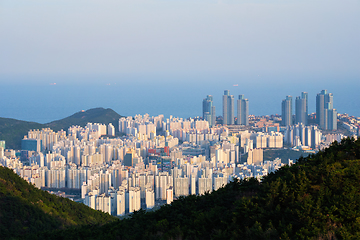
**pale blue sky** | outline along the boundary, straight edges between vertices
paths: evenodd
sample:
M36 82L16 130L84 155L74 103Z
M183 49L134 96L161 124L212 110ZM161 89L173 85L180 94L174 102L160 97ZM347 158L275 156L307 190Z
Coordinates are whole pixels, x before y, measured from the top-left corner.
M106 78L126 82L129 78L147 80L192 79L205 80L210 76L231 78L266 75L277 76L277 81L286 82L288 76L341 76L347 79L360 77L360 0L282 1L257 0L253 1L175 0L18 0L0 0L0 81L5 82L8 77L21 76L28 76L27 81L50 81L39 79L50 76L63 76L58 82L74 82L74 75L78 81L101 82Z
M226 88L234 95L243 94L250 100L250 113L258 115L280 113L281 100L290 94L295 98L303 91L309 92L310 111L314 111L316 94L325 88L334 94L334 107L340 111L360 116L360 8L360 0L218 0L29 0L0 0L0 83L2 88L0 116L44 122L67 116L77 111L94 107L111 107L119 113L125 115L166 113L186 117L201 115L201 101L208 94L213 94L218 116L221 115L221 96Z

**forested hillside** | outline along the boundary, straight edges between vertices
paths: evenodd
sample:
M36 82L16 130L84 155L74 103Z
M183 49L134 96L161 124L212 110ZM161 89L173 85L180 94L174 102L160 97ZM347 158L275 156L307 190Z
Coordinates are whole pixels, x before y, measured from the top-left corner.
M21 178L10 169L2 167L0 167L0 239L6 239L13 238L22 239L27 238L32 234L36 234L42 231L50 231L56 229L64 229L68 227L77 225L102 224L117 220L118 219L109 215L92 209L82 204L77 203L65 198L59 197L36 188Z
M29 130L34 129L50 128L55 131L58 131L62 129L66 131L70 126L74 125L78 125L83 127L89 122L94 123L98 123L107 124L112 123L118 133L118 121L122 116L117 113L111 109L95 108L84 111L80 111L70 116L63 119L54 121L46 124L42 124L34 122L30 122L7 118L0 118L0 140L6 140L6 148L14 149L18 150L21 149L21 141L26 134L27 134Z

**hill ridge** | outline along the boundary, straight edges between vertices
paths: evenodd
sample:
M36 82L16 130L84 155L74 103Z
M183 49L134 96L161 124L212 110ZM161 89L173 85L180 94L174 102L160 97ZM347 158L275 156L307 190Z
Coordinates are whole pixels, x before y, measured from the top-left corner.
M26 135L29 130L34 129L50 128L55 131L64 130L73 125L79 125L84 127L87 122L108 124L112 123L118 132L118 122L119 118L123 117L110 108L105 108L99 107L77 112L68 117L59 120L55 120L51 122L44 124L39 123L20 120L9 118L0 118L0 140L6 140L6 147L9 148L18 150L21 149L21 139Z

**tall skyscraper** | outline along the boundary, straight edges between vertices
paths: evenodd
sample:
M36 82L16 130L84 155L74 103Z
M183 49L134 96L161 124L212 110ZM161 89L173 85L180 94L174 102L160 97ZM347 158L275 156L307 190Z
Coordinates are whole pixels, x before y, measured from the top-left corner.
M203 119L208 121L210 126L211 127L215 125L215 119L216 121L215 112L215 106L213 106L213 96L211 95L207 95L207 98L203 99Z
M230 94L229 90L225 90L224 92L223 99L223 124L226 125L234 124L234 96Z
M227 119L228 121L228 100L229 94L230 96L229 90L225 90L224 92L223 99L223 125L227 125L228 124Z
M288 95L290 96L286 96L286 100L285 98L282 102L282 125L284 126L288 126L292 125L292 96Z
M302 92L301 97L303 99L307 99L305 100L306 102L306 116L308 116L308 93L306 92Z
M317 93L316 102L316 120L321 129L328 130L336 130L337 128L337 113L336 109L333 108L333 94L331 93L327 93L327 90L322 90L318 95Z
M229 124L233 125L234 123L234 96L232 95L230 95L228 99L228 124Z
M212 127L216 125L216 113L215 106L212 106L211 111L211 121L212 121L210 125Z
M300 99L300 96L296 97L295 104L295 122L298 123L302 123L305 125L307 125L308 113L307 108L308 110L308 93L304 92L303 91Z
M245 100L244 95L239 95L237 102L237 120L236 124L239 125L249 125L248 115L249 113L249 106L248 99L246 99Z
M324 124L324 118L325 100L325 96L327 93L327 91L326 90L322 90L321 93L317 94L316 99L316 121L318 125L322 128Z
M337 130L337 110L335 109L325 109L326 115L327 115L326 124L327 122L326 126L328 130Z

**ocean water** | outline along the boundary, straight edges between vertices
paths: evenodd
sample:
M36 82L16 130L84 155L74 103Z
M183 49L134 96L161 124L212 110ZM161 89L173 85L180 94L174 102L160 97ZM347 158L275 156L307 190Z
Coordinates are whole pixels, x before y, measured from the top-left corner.
M240 94L244 94L249 100L249 113L256 115L281 114L281 101L288 95L293 95L293 107L295 103L295 98L305 91L309 93L309 112L315 112L315 102L316 96L323 88L334 94L334 107L341 113L347 113L354 116L360 116L360 97L359 93L360 84L357 80L351 81L298 81L298 79L277 81L273 80L261 81L251 80L247 81L235 79L223 80L218 79L185 81L128 81L124 83L112 80L109 84L105 81L91 82L61 82L54 85L42 82L34 84L28 82L2 83L2 89L0 97L0 117L12 118L42 123L46 123L67 117L79 111L97 107L111 108L121 115L126 116L131 116L148 113L152 116L163 114L167 117L171 115L184 118L202 116L202 101L208 94L213 95L217 116L222 115L222 99L223 91L228 89L235 98Z

